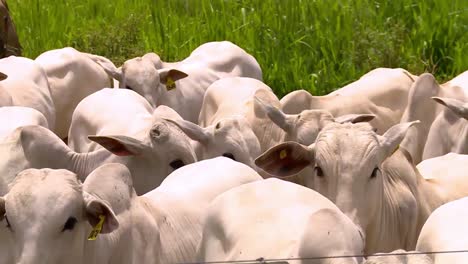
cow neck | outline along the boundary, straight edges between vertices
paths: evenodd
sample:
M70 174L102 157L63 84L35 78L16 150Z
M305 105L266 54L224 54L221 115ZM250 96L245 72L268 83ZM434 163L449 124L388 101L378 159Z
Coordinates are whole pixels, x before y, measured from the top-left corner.
M83 182L87 176L95 169L100 166L107 163L113 162L117 157L104 148L100 148L92 152L84 153L69 152L69 160L68 164L67 169L77 174Z
M366 229L366 253L369 254L380 252L386 252L398 249L403 249L410 250L414 248L421 226L418 221L421 217L421 209L420 202L422 198L419 188L420 176L415 169L414 165L409 163L402 152L398 150L393 155L386 159L382 165L382 191L376 201L376 213Z

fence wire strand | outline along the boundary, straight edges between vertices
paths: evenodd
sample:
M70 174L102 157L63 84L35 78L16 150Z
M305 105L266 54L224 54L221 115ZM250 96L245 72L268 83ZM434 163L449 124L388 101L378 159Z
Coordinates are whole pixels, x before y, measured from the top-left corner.
M418 255L424 255L445 254L464 253L468 253L468 249L466 250L440 251L422 252L406 252L384 253L375 253L379 255L367 255L363 254L359 255L348 255L326 256L315 257L297 258L289 258L271 259L267 259L261 258L253 260L247 260L225 261L218 261L198 262L176 263L179 264L220 264L233 263L256 264L278 264L282 263L286 264L289 261L314 260L328 259L347 258L352 258L385 257L391 256Z

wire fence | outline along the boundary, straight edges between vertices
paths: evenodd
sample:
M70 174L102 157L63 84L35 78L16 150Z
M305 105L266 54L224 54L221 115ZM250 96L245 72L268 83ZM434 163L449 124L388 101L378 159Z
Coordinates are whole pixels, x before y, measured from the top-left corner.
M228 263L251 264L289 264L289 261L315 260L328 259L351 258L385 257L394 256L399 256L422 255L447 254L468 253L468 249L466 250L438 251L424 252L418 252L414 251L408 252L399 252L381 253L377 253L377 255L367 255L363 254L359 255L347 255L325 256L316 257L298 258L293 258L271 259L267 259L261 258L253 260L247 260L225 261L217 261L199 262L177 263L178 264L224 264Z

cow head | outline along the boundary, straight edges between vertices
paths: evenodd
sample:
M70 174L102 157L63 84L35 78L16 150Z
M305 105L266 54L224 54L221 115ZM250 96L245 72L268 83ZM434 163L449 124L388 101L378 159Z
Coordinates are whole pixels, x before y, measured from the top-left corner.
M84 245L90 231L101 222L96 239L106 239L106 234L112 232L119 227L118 214L128 211L132 200L136 195L132 187L132 181L130 173L125 166L118 164L107 164L97 169L89 175L84 184L80 182L75 174L67 170L35 169L28 169L18 174L6 196L0 198L0 212L12 238L14 249L15 263L25 264L30 263L45 263L52 264L65 263L71 261L83 261Z
M166 91L176 87L176 83L175 82L188 76L186 73L176 69L168 69L162 68L162 62L156 54L152 53L149 53L141 57L134 58L126 61L119 69L112 65L98 62L110 76L119 81L120 88L124 88L132 90L143 96L154 108L158 105L158 100L162 94Z
M392 180L388 175L382 173L382 163L393 154L411 126L419 121L399 124L392 127L382 136L376 134L370 125L366 123L352 124L345 124L333 123L326 126L319 134L315 143L309 146L305 146L292 142L287 142L272 148L256 159L255 164L272 175L285 176L296 174L308 166L313 166L313 173L309 177L313 178L313 184L315 189L333 202L360 227L365 231L369 228L380 215L383 206L381 203L384 196L388 195L384 186L388 187ZM411 199L405 187L401 187L398 199Z
M207 159L220 156L224 156L245 164L253 168L256 168L253 161L260 153L260 144L252 129L245 118L239 116L222 119L215 124L204 128L185 120L168 120L175 124L189 137L198 143L198 157L201 159Z

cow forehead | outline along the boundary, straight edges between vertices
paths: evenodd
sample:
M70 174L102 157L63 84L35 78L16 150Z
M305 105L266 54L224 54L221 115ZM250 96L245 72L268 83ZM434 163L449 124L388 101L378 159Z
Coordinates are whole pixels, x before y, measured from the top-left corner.
M75 174L66 170L36 169L28 169L18 174L13 183L10 191L7 197L7 203L11 206L20 211L24 215L28 214L28 208L36 211L39 209L46 209L50 212L52 208L59 206L59 207L73 201L73 198L81 197L81 184Z
M377 136L370 125L366 123L358 124L348 124L350 123L343 124L333 123L326 126L319 134L316 141L316 153L319 157L321 152L327 152L330 154L338 154L341 161L346 161L346 159L365 158L374 153L374 150L379 146L379 142Z

